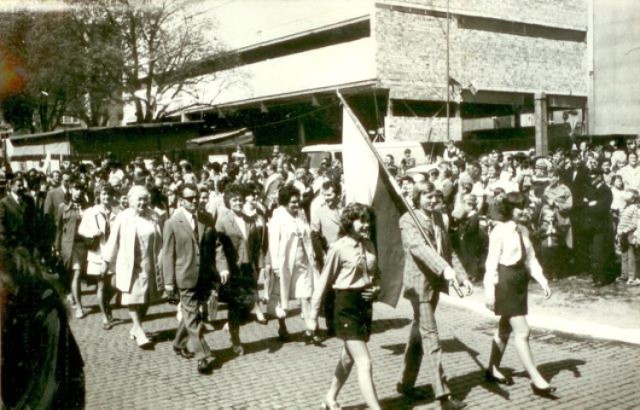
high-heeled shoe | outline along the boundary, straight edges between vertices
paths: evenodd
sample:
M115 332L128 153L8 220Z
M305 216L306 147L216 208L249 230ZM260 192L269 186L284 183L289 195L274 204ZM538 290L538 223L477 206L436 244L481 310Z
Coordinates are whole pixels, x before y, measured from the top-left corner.
M136 342L139 348L143 348L147 347L151 344L151 340L147 337L144 331L136 331L132 329L130 332L130 338Z
M548 397L552 395L557 389L556 387L550 386L549 386L545 388L541 388L537 387L534 383L531 383L531 387L534 394L543 397Z
M496 377L490 369L485 371L485 380L490 383L500 384L508 386L514 385L514 382L512 378L504 377Z
M322 402L321 409L324 410L337 410L341 409L341 406L335 401L327 401L326 399Z
M260 324L261 325L267 325L268 323L268 319L266 319L264 315L256 315L256 322Z

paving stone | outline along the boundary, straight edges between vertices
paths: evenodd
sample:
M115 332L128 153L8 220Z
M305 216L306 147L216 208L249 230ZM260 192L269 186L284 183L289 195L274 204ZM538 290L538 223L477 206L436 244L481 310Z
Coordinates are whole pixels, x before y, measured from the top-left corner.
M71 326L80 346L85 362L88 409L121 409L125 408L174 409L222 408L235 409L299 409L318 408L329 385L342 345L338 339L326 340L323 347L307 346L302 342L303 322L299 317L287 318L287 324L293 340L282 345L277 339L277 321L270 321L267 327L253 322L241 327L241 336L247 354L232 359L228 333L218 329L206 334L206 339L222 363L209 377L196 373L196 361L179 358L172 352L171 343L176 324L173 305L159 305L151 308L149 318L144 324L146 331L156 333L158 340L152 351L141 351L128 336L130 321L119 324L109 331L101 330L99 315L94 313L82 320L71 320ZM532 394L528 377L518 359L511 340L502 364L505 371L512 374L516 385L502 388L485 384L482 367L487 363L495 320L458 307L441 304L436 314L443 348L443 363L452 391L472 408L502 409L543 408L555 409L640 408L640 391L637 387L640 373L640 346L593 339L534 329L531 339L533 353L541 373L559 388L556 400L542 399ZM369 346L373 361L374 381L383 406L390 409L437 409L437 403L432 400L412 402L395 393L412 314L410 305L402 299L397 309L375 304L373 332ZM350 409L364 408L355 369L339 396L339 402ZM418 387L430 384L426 371L421 371L417 383ZM115 316L126 320L127 312L123 308L114 310ZM95 305L95 295L89 294L84 297L88 306Z

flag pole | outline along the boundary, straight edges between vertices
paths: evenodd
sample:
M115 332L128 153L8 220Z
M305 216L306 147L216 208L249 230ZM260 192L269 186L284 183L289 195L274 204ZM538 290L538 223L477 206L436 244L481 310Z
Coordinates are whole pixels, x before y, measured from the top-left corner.
M373 145L367 136L366 131L350 108L348 104L338 89L337 94L340 100L366 142L380 164L384 163L382 158ZM430 248L436 249L431 243L426 233L422 227L418 222L417 216L410 203L409 204L404 196L399 195L415 222L421 234ZM399 189L395 180L386 167L381 167L397 192Z
M350 108L346 100L342 95L339 90L336 90L337 95L349 116L360 132L361 135L375 156L379 164L383 164L384 163L380 155L377 151L368 137L368 135L358 119ZM436 249L431 242L426 232L419 222L417 215L411 205L409 204L404 196L398 195L405 205L415 224L424 240L426 245L433 249ZM398 193L399 189L395 180L386 167L382 166L383 171L394 188ZM463 294L459 287L455 286L455 282L450 281L459 297L463 297Z

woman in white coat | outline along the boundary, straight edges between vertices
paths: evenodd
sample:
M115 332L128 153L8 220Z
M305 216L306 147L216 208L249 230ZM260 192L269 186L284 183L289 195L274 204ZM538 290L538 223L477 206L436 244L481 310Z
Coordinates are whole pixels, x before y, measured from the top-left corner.
M153 210L149 209L149 194L146 188L142 186L134 186L129 190L128 199L130 208L120 212L117 216L103 256L104 262L101 272L106 272L110 269L115 270L116 286L121 292L121 304L127 306L134 325L130 331L130 337L137 342L139 347L144 348L151 343L142 327L142 322L150 304L159 299L164 286L161 265L162 237L160 225L160 218Z
M104 330L110 330L113 324L113 320L109 302L113 294L111 287L111 277L113 272L109 271L101 275L102 260L103 261L102 255L107 243L115 217L112 207L114 192L110 185L104 185L97 191L98 199L98 203L84 212L78 231L78 234L91 241L88 247L87 258L87 274L97 278L97 297L100 310L103 315L102 326Z
M280 298L276 313L279 323L279 336L281 340L286 340L288 336L285 320L290 300L299 299L303 316L308 319L310 312L310 303L313 292L314 284L318 279L319 274L315 264L315 259L311 242L309 225L300 206L301 194L298 189L288 184L281 188L278 195L278 201L280 205L273 213L269 226L269 249L272 265L275 275L279 278Z

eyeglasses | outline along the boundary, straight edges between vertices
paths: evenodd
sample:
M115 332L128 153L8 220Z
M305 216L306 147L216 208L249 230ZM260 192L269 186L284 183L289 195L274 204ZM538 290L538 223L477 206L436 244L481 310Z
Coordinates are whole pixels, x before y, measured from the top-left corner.
M198 198L198 196L186 196L188 197L183 197L182 199L189 202L194 203L192 202L197 202Z

